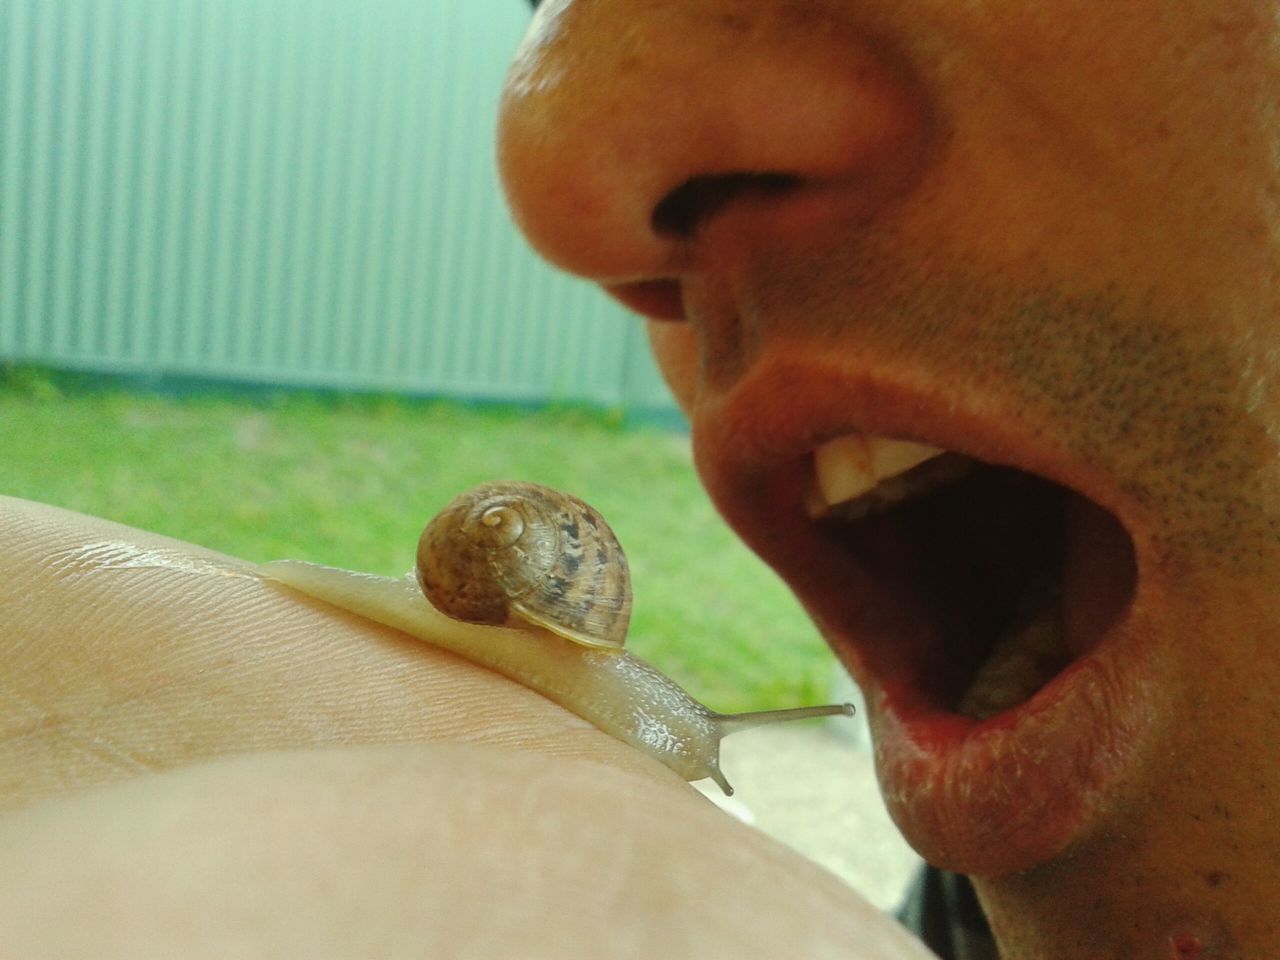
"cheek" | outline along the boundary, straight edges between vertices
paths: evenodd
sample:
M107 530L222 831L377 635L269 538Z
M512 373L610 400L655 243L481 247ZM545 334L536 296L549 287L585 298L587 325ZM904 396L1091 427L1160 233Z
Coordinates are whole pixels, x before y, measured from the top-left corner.
M647 327L651 347L664 378L678 403L686 415L690 414L696 397L698 381L698 356L697 337L692 327L685 323L649 321Z

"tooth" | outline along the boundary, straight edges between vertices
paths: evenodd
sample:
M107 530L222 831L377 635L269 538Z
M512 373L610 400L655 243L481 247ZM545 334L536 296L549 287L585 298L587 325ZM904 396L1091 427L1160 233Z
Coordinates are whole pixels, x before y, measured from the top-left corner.
M868 445L870 449L872 470L877 480L883 480L901 473L943 453L942 449L906 441L870 438Z
M827 505L839 503L859 496L874 487L876 482L866 436L849 434L823 444L814 453L815 470L818 486Z
M986 661L978 670L957 709L962 715L982 720L1028 700L1063 668L1070 658L1066 653L1060 611L1050 607L1019 629L1010 632L998 640Z
M823 445L814 452L815 473L819 490L828 506L855 499L873 489L880 481L893 477L943 453L941 449L911 442L848 433Z

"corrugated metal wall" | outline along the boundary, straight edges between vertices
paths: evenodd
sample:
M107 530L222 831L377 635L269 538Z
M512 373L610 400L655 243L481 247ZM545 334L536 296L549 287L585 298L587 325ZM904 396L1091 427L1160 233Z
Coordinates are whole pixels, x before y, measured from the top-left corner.
M507 61L528 19L521 0L0 0L0 357L97 369L532 400L572 398L642 408L667 408L671 403L647 356L639 324L586 284L557 275L527 252L504 211L492 163L495 104Z

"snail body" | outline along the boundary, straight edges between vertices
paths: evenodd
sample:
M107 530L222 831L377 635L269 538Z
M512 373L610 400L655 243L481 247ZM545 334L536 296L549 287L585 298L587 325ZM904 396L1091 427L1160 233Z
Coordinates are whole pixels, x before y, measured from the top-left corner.
M712 711L648 663L620 649L623 637L600 626L621 621L623 635L632 600L621 548L598 514L581 501L545 487L514 483L485 485L455 499L423 530L415 571L403 578L380 577L301 561L277 560L261 566L264 576L339 607L407 633L509 677L579 715L603 731L659 760L686 780L713 779L728 796L734 792L719 767L720 741L731 732L771 722L853 713L850 703L726 715ZM589 532L576 570L588 569L590 588L544 590L534 618L519 607L530 591L520 578L529 571L496 571L490 544L468 561L437 554L473 549L459 531L480 522L480 540L517 542L512 530L539 512L512 504L529 497L554 501L547 515L563 528L566 515L580 520L577 530ZM626 602L605 597L601 606L615 612L596 618L562 610L563 620L553 619L566 602L594 606L606 590L622 591ZM524 563L527 556L550 571L564 571L566 564L545 566L543 554L532 547L508 552L502 562ZM501 522L485 524L482 519L497 507L504 511ZM616 577L598 577L596 566L612 564ZM518 583L503 607L503 588L493 583ZM583 519L582 506L593 515L590 524ZM616 637L616 642L599 642L600 636ZM506 526L497 537L490 528Z

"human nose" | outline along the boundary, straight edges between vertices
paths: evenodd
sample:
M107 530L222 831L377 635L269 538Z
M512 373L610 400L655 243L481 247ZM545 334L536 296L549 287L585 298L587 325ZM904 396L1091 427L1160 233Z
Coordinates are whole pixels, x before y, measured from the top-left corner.
M553 263L600 282L631 305L653 316L679 316L678 283L707 228L730 209L758 219L816 230L824 217L865 217L900 193L920 166L929 127L926 104L890 47L823 0L757 0L729 5L720 0L546 0L518 51L503 93L499 130L499 165L514 217L536 248Z

